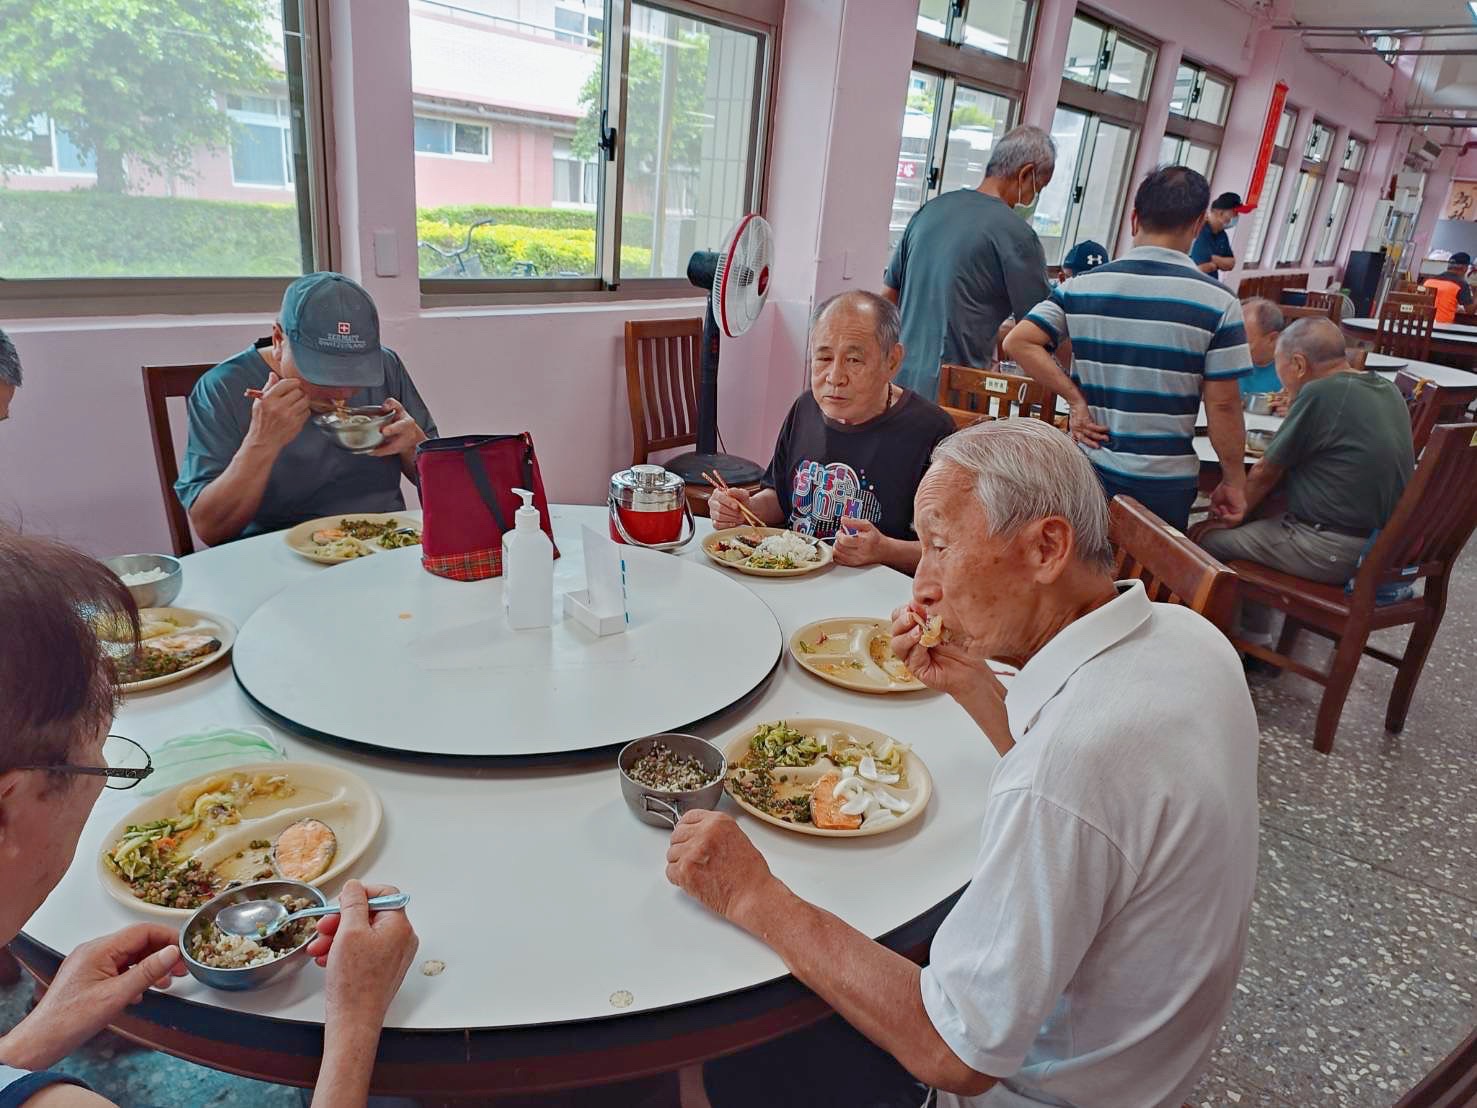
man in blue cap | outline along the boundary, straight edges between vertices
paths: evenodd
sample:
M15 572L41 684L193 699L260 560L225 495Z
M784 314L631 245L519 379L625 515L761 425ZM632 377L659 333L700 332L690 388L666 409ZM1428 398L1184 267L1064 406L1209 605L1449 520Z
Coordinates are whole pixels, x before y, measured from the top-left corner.
M414 459L417 444L437 434L433 420L397 354L380 344L378 310L366 290L338 273L320 272L303 276L288 286L269 346L251 347L216 366L197 383L188 400L189 442L175 490L200 538L211 545L290 526L322 515L402 511L401 477L415 478ZM340 403L356 406L380 405L396 414L384 428L385 442L368 456L349 454L308 424L311 413L331 410Z
M1107 249L1093 240L1083 240L1075 245L1064 258L1060 267L1063 280L1089 272L1105 264L1110 260Z

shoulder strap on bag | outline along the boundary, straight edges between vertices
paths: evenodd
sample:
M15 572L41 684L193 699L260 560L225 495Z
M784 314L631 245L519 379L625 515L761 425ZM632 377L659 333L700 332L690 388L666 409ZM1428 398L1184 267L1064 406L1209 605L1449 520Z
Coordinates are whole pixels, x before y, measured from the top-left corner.
M474 447L463 451L463 457L478 494L491 513L501 533L506 533L509 529L504 515L499 505L481 456Z

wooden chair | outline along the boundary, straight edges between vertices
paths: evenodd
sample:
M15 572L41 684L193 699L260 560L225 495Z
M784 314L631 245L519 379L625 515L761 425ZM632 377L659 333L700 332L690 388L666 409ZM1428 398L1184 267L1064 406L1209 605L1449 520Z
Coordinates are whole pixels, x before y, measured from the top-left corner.
M963 429L981 422L987 421L990 417L977 412L946 406L941 406L944 412L952 418L956 426L956 430Z
M1185 605L1205 617L1230 638L1234 628L1237 592L1237 575L1188 537L1158 517L1134 498L1117 494L1109 504L1110 538L1117 552L1115 575L1118 580L1141 579L1150 600Z
M1249 277L1243 279L1239 282L1236 294L1239 300L1243 301L1266 296L1267 277Z
M1237 648L1325 686L1315 726L1314 748L1321 753L1330 752L1346 698L1361 656L1366 654L1398 669L1384 719L1389 732L1402 730L1419 676L1444 614L1451 568L1477 524L1477 423L1437 425L1393 515L1356 573L1352 595L1341 586L1316 583L1251 562L1233 561L1243 600L1270 606L1286 613L1286 622L1276 649L1233 639ZM1307 629L1336 643L1330 670L1321 672L1290 658L1298 636ZM1413 629L1400 657L1366 644L1372 631L1408 625ZM1411 584L1424 578L1423 595L1377 605L1377 591L1386 586Z
M1423 287L1418 287L1409 291L1390 291L1386 297L1385 303L1424 305L1429 303L1434 305L1435 290Z
M1413 1088L1397 1102L1394 1108L1460 1108L1477 1102L1477 1029L1449 1054Z
M170 422L167 401L172 398L187 398L195 385L216 363L147 366L141 366L150 428L174 556L192 554L194 547L187 512L175 493L174 485L179 475L177 455Z
M1334 314L1334 309L1328 307L1310 306L1299 306L1282 304L1278 306L1285 322L1289 324L1297 319L1304 318L1325 318L1337 323L1338 321Z
M1397 294L1391 294L1379 312L1374 347L1375 353L1420 361L1428 361L1435 314L1434 299L1414 298L1402 301L1394 299Z
M1412 436L1415 453L1418 458L1426 446L1435 427L1440 424L1460 422L1465 419L1472 400L1469 390L1454 390L1441 387L1426 379L1418 379L1409 396Z
M1320 309L1335 323L1341 322L1341 315L1343 307L1343 298L1340 293L1326 292L1307 292L1305 300L1305 307Z
M1039 418L1049 423L1054 422L1055 394L1029 377L991 370L985 370L945 363L940 368L938 403L943 407L971 413L982 418L1008 418L1012 416Z
M703 322L700 317L625 322L625 363L630 413L633 431L633 464L644 464L652 453L695 445L697 438L698 403L697 396ZM706 516L711 487L690 482L686 488L687 499L695 514ZM759 491L759 484L742 486L751 493Z

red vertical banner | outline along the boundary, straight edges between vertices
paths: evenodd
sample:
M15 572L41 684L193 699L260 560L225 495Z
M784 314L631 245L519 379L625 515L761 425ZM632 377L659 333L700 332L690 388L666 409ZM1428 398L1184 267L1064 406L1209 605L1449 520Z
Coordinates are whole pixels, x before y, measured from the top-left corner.
M1261 141L1243 202L1237 212L1244 213L1254 210L1258 205L1275 143L1289 87L1285 82L1278 82L1274 87Z

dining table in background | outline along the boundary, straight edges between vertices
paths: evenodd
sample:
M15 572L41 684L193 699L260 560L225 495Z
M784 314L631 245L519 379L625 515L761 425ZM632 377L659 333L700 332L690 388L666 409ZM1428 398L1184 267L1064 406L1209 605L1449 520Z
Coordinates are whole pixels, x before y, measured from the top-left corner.
M355 744L352 721L341 736L314 738L278 723L269 728L291 758L342 767L361 775L383 798L383 830L351 876L397 885L411 894L410 915L422 941L417 959L390 1010L372 1086L381 1095L484 1098L601 1085L673 1071L804 1026L827 1012L769 948L705 910L665 881L666 833L636 820L622 800L613 747L538 760L435 756L436 736L406 736L405 752ZM808 716L863 723L911 744L932 773L935 793L920 819L893 832L849 841L796 834L746 817L724 799L779 876L799 893L897 950L918 958L972 872L988 779L998 756L956 702L933 691L875 697L839 689L806 672L785 652L752 692L718 684L709 717L686 728L705 737L720 737L761 721ZM309 1085L322 1055L322 971L309 966L259 993L219 993L188 978L128 1009L115 1028L139 1043L222 1070L284 1084ZM412 550L373 555L380 568L314 565L271 533L186 556L180 605L227 615L250 637L252 617L288 589L311 595L316 583L339 603L395 606L429 587ZM105 835L140 799L133 791L109 791L88 820L73 866L13 946L18 958L45 982L77 943L143 918L104 892L97 873ZM788 580L741 577L710 565L698 545L711 526L700 519L697 538L678 558L681 573L715 574L764 603L784 636L818 618L886 615L910 598L911 580L891 569L839 567ZM114 729L153 749L177 734L263 722L227 663L185 682L127 698ZM458 634L506 635L496 581L461 583L436 580L459 600ZM554 507L559 581L580 582L582 525L605 529L604 508ZM631 687L631 696L667 696L673 682L706 682L704 653L695 649L686 664L653 666L650 683ZM414 707L422 701L417 660L407 652L403 675L372 689L376 704ZM633 624L661 607L639 573L629 598ZM476 721L491 750L513 716L496 713ZM317 648L353 657L353 642L328 633ZM729 624L718 588L719 608L705 613L715 637ZM426 959L445 963L438 976L421 972ZM466 640L466 657L478 664L477 644ZM366 589L344 589L358 570ZM310 666L299 679L310 690L315 678Z

